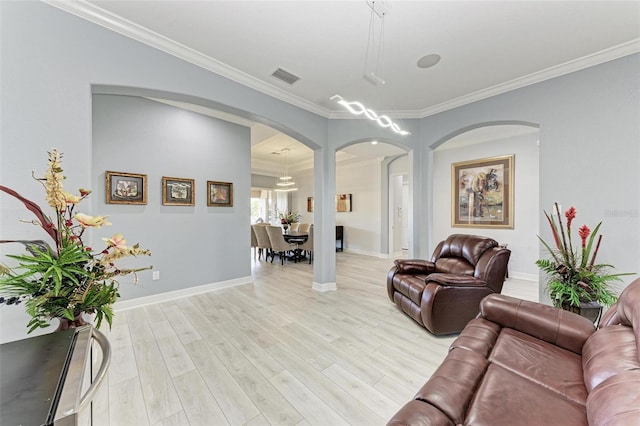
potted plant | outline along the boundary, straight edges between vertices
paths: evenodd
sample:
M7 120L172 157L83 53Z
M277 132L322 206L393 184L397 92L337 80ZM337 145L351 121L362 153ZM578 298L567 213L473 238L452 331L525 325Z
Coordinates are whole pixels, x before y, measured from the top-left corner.
M60 318L59 330L86 324L82 313L95 314L97 328L105 319L111 327L113 312L112 306L119 296L117 278L151 268L147 267L131 269L118 268L116 261L127 256L150 255L150 251L139 247L139 245L127 246L122 234L117 233L110 238L103 238L106 247L95 250L83 242L84 233L89 228L99 228L110 224L105 216L91 216L74 211L76 207L90 194L90 190L80 189L78 195L73 195L63 190L61 160L62 156L55 148L49 152L48 167L44 178L34 178L45 186L47 203L54 211L54 217L47 216L37 204L25 198L10 188L0 185L0 191L10 195L21 201L36 217L31 223L40 226L52 241L51 245L42 240L0 240L1 243L22 243L26 248L27 254L6 256L18 264L14 268L0 263L0 304L15 305L24 303L27 313L32 317L27 326L29 333L38 328L49 327L49 319Z
M547 252L551 255L551 259L538 259L535 264L547 275L546 286L552 301L555 307L575 312L587 317L595 323L600 315L603 305L609 306L617 300L617 296L610 289L610 283L614 281L621 281L621 277L630 273L611 273L612 265L595 263L602 239L602 235L597 234L603 222L598 223L592 232L588 225L583 225L577 230L581 243L574 248L572 240L572 223L578 211L572 206L564 214L566 221L566 231L562 219L559 206L555 203L555 215L544 212L550 226L554 242L553 246L547 243L538 235Z
M298 212L299 211L287 211L289 212L279 213L280 221L280 222L283 226L285 230L293 223L298 223L301 217Z

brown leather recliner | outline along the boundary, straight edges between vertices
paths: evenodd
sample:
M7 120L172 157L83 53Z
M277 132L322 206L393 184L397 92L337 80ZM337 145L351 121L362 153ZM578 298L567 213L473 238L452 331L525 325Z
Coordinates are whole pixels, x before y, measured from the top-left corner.
M480 303L481 314L469 322L450 347L448 355L434 372L425 372L431 376L414 397L393 416L387 425L400 426L510 425L527 426L552 425L574 426L640 426L640 278L625 287L618 301L605 313L596 331L592 322L576 314L541 304L496 294L488 296Z
M438 335L460 332L468 322L479 314L479 302L487 295L501 292L506 275L510 251L502 247L493 239L474 235L454 234L438 244L430 261L417 259L397 259L388 274L387 285L389 298L413 319L432 333Z

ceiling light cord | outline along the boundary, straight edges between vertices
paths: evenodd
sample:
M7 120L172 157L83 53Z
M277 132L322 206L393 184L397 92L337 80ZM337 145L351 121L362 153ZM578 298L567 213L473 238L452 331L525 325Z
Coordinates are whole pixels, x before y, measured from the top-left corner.
M376 10L376 1L366 2L371 10L368 35L364 66L364 70L363 77L373 85L382 84L386 84L382 72L381 65L381 59L383 51L384 37L384 19L386 14L384 10L384 5L380 7L380 11ZM380 26L379 35L376 47L375 26L375 15L380 16Z
M282 159L283 161L283 175L278 179L282 182L277 182L275 186L280 187L275 189L276 192L287 192L294 191L298 190L295 183L292 178L288 173L288 152L291 150L288 148L283 148L281 151L284 155Z

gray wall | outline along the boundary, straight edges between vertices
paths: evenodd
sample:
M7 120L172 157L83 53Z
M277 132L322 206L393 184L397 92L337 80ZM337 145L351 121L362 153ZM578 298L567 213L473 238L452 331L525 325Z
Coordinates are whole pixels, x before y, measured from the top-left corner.
M537 277L538 273L535 263L539 255L539 242L537 238L539 219L539 162L537 142L539 134L536 132L528 135L523 135L451 149L441 149L434 152L433 184L434 188L434 205L444 207L433 211L434 231L434 241L441 241L450 234L455 233L484 235L493 238L498 242L507 244L512 253L509 263L509 276L528 279ZM514 155L514 229L451 227L451 205L452 201L451 180L451 163L505 155ZM446 147L446 142L441 148Z
M575 206L579 215L576 221L594 226L600 221L604 221L601 231L604 236L598 261L614 264L620 272L640 272L640 55L636 54L553 79L426 118L421 121L421 135L426 146L435 147L457 133L481 124L509 121L523 121L540 125L540 210L550 208L555 201L565 206ZM543 238L550 238L548 227L543 221L545 216L541 215L540 228ZM426 149L422 154L422 164L430 164L433 153ZM426 211L433 197L422 199L418 210ZM425 226L431 226L431 217L423 218ZM429 175L425 182L431 182L434 178ZM635 277L626 277L626 284Z
M250 211L250 129L242 126L137 97L108 95L93 95L93 159L92 166L93 210L110 216L111 225L94 232L101 237L108 237L117 232L123 233L129 244L139 242L154 253L152 258L130 260L131 263L151 262L160 274L160 281L150 281L150 271L144 272L139 285L121 285L120 290L123 300L201 285L216 283L251 275L247 244L250 239L249 221ZM105 170L147 174L148 196L147 205L105 204ZM162 176L195 179L195 206L162 206ZM207 207L207 180L233 182L233 207Z
M1 75L0 182L41 203L45 200L40 186L29 178L32 170L42 170L44 154L53 145L65 153L67 183L72 189L99 180L103 170L93 170L92 137L92 93L147 95L191 102L228 111L265 123L295 138L314 149L314 224L318 227L313 281L320 284L335 282L335 253L332 247L335 219L333 208L335 193L335 149L372 137L406 147L410 154L413 233L410 237L410 254L427 258L433 248L432 149L455 134L485 123L521 121L540 125L540 206L548 206L556 201L579 208L579 221L592 224L602 219L604 239L600 260L613 263L622 271L640 271L640 83L640 55L636 54L419 120L402 120L399 124L412 132L411 138L399 138L360 120L328 120L300 109L39 2L4 2L0 2L0 51ZM36 228L18 224L17 219L25 217L24 207L3 197L0 209L0 237L5 238L43 238ZM3 341L6 328L18 329L22 320L6 318L7 307L1 307ZM154 246L156 252L173 248ZM240 267L235 273L241 277L245 272ZM0 246L0 256L10 249Z

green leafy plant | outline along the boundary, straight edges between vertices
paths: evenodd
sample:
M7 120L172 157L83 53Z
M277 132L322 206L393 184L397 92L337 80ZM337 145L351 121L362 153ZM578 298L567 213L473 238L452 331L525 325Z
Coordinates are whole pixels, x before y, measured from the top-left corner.
M297 212L299 211L289 211L287 212L279 213L280 220L281 224L286 225L284 224L289 225L293 223L296 223L300 221L301 215Z
M572 241L572 223L578 213L574 207L570 207L564 214L566 221L566 232L559 207L555 202L555 215L544 212L550 226L554 241L554 247L547 243L539 235L538 238L551 256L551 259L538 259L535 264L547 275L547 289L555 306L560 308L569 306L578 307L583 302L597 302L603 305L612 305L618 298L609 288L611 281L621 281L620 277L631 273L611 273L612 265L606 264L597 264L596 259L602 239L602 235L598 235L602 222L598 223L592 232L588 226L584 225L579 228L580 245L574 249Z
M27 326L29 333L38 328L48 327L50 319L58 317L72 321L83 313L95 314L97 328L105 319L111 327L113 314L112 306L120 295L116 278L151 268L120 269L114 263L119 259L129 256L150 255L150 251L140 248L137 244L129 248L121 233L108 238L102 238L107 247L97 251L83 243L83 236L86 229L110 225L105 216L92 216L75 212L76 206L92 192L81 188L78 196L63 191L62 180L61 156L55 148L49 154L49 166L44 178L34 178L45 186L49 206L55 210L54 220L47 216L37 204L5 186L0 186L0 191L10 195L22 202L37 218L30 223L40 226L53 240L53 247L42 240L0 240L0 243L19 243L25 246L28 254L6 256L16 261L18 265L13 268L0 264L0 304L15 305L23 303L31 319Z

